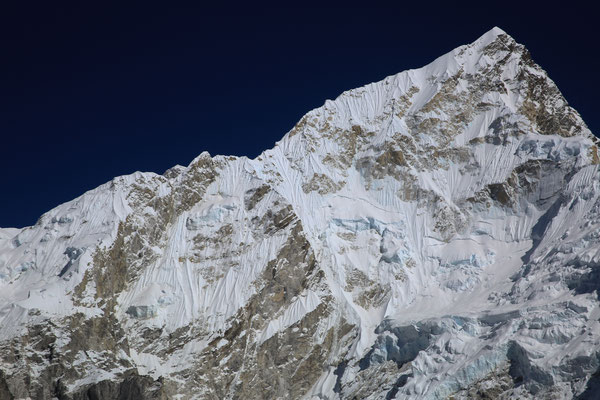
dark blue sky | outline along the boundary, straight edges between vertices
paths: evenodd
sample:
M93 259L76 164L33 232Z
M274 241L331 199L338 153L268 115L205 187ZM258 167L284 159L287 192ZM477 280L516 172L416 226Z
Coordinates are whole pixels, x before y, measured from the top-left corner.
M246 155L252 158L278 141L302 115L345 90L363 85L409 68L419 67L460 45L471 42L496 24L529 48L535 61L545 68L571 104L581 113L593 132L600 131L598 107L600 31L595 13L572 2L564 3L560 9L521 2L440 3L415 1L416 6L394 5L363 1L363 8L349 5L288 8L272 8L256 5L241 7L231 2L221 8L171 4L88 2L69 6L60 2L22 1L18 8L0 8L0 166L2 173L0 195L0 227L33 225L42 213L115 177L139 170L161 172L176 164L186 165L199 153Z

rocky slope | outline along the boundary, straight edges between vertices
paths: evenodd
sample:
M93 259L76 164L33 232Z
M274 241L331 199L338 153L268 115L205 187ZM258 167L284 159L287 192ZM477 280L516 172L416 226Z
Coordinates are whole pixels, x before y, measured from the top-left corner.
M162 175L141 172L118 178L43 215L34 227L0 230L0 399L133 399L358 398L379 399L598 398L600 366L600 180L597 141L543 70L533 62L527 50L496 27L470 45L460 47L422 68L406 71L344 94L307 114L276 146L254 159L201 154L187 167L176 166Z

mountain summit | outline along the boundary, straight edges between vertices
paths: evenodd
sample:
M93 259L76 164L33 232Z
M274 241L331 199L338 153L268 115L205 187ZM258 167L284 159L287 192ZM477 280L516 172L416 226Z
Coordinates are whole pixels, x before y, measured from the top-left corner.
M360 399L597 398L600 366L600 179L597 140L525 48L497 27L471 44L456 49L429 64L344 93L305 115L281 141L255 159L201 154L188 167L176 166L162 174L138 173L117 178L43 215L34 227L0 230L0 399L132 399L255 398Z

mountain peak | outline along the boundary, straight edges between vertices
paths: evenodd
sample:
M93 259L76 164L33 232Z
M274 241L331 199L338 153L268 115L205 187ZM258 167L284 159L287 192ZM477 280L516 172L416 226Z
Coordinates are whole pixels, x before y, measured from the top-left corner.
M424 67L402 72L344 94L307 114L275 147L254 158L199 155L187 167L176 166L162 175L138 173L116 179L46 213L33 228L0 231L0 398L53 398L58 390L67 399L98 392L152 398L470 398L473 392L483 397L568 398L593 391L600 350L598 267L600 263L600 182L598 149L586 126L542 69L531 61L525 49L496 27L471 44L457 48Z
M512 39L513 38L509 35L502 29L496 26L494 26L494 27L481 36L478 40L490 42L494 41L498 36L505 35Z

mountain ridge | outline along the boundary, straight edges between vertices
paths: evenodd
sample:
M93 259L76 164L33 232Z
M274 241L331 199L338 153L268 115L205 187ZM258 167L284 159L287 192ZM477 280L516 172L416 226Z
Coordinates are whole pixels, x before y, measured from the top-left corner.
M82 398L98 391L139 393L148 398L274 397L337 398L469 398L475 391L524 397L584 395L586 382L598 367L600 335L598 299L596 228L600 226L597 140L525 48L497 27L470 44L459 47L422 68L405 71L343 94L306 114L274 147L255 158L200 154L187 167L175 166L162 175L138 172L115 179L43 215L34 227L0 231L0 344L5 352L0 369L6 389L13 397Z

